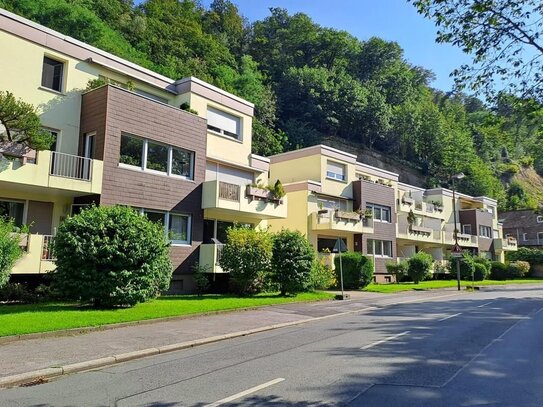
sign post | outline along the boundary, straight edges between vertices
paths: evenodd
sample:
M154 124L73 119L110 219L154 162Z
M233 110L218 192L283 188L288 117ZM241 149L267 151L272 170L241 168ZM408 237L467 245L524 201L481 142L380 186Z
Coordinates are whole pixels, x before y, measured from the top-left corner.
M336 296L336 299L340 299L342 300L350 298L344 294L343 276L342 267L342 258L341 253L347 251L347 247L342 239L338 237L336 242L332 251L334 253L339 253L340 273L341 295L342 296Z
M451 251L451 255L456 261L457 281L458 290L459 292L461 288L460 285L460 260L463 256L463 252L461 247L460 247L457 242L453 247Z

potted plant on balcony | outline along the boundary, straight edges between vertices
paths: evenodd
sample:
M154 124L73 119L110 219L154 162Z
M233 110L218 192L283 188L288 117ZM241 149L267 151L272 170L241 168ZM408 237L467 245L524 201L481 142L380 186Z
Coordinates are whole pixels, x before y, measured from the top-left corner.
M435 210L439 212L442 212L443 210L443 203L439 201L433 201L430 203L432 203L434 207L434 211Z
M328 210L324 208L324 204L322 202L318 202L318 208L319 208L317 213L320 215L326 214L328 211Z
M271 195L270 200L275 203L280 204L282 203L282 198L286 195L286 191L284 189L280 180L278 179L273 186L268 186L268 189Z
M264 185L260 184L252 183L253 184L248 184L246 188L246 196L251 198L252 199L256 199L267 200L270 194L270 192Z
M416 224L417 219L415 214L414 214L412 210L410 210L407 216L407 220L409 227L409 231L412 232L413 232L413 225Z

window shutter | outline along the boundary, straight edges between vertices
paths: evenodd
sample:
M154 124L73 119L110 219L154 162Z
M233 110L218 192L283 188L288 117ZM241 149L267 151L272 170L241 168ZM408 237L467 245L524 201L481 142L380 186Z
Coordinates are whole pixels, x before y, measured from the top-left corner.
M241 122L240 118L218 110L212 108L208 108L207 113L207 117L208 125L215 127L227 132L235 134L239 136L240 134Z

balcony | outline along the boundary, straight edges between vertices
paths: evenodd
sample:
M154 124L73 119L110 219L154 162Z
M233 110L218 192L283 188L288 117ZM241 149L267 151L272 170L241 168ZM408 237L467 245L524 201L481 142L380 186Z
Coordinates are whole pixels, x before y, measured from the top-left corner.
M22 258L17 261L12 271L12 274L40 274L49 272L55 269L54 259L51 246L52 236L48 235L29 234L21 243L25 250Z
M496 251L516 251L518 248L517 242L516 238L512 237L507 237L509 238L495 238L493 239L494 249Z
M12 184L18 184L25 187L38 187L85 193L93 193L97 194L101 193L101 186L103 170L103 162L101 161L73 155L44 150L39 152L35 163L24 163L20 160L5 161L0 164L0 184L4 182Z
M415 225L408 226L404 224L398 223L398 231L397 238L419 242L424 242L431 243L442 244L442 233L441 229L437 230L428 227Z
M311 217L312 229L322 231L340 231L360 234L361 233L373 233L374 227L373 219L363 218L358 214L354 212L326 210L322 210L317 212L312 212Z
M220 258L224 244L202 244L200 246L199 265L206 268L208 272L213 273L225 273L219 264Z
M458 233L457 238L458 236L458 244L462 247L478 247L478 237L474 235ZM446 245L454 245L455 243L454 235L452 231L444 231L443 234L443 243Z
M421 201L416 201L412 198L404 195L400 201L400 205L398 205L398 210L401 212L408 212L412 211L415 215L432 217L435 218L444 219L443 211L443 207L432 203Z
M271 196L269 191L259 188L229 183L221 181L214 180L204 182L202 193L202 209L215 209L226 213L237 214L241 214L247 217L259 219L287 218L287 208L286 197L280 199L276 199Z

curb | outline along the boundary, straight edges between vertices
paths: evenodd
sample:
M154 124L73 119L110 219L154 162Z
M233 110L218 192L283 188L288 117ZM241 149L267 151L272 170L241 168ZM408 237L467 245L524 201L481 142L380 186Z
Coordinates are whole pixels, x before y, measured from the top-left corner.
M381 308L376 306L367 306L363 308L317 317L308 318L294 321L270 325L262 327L199 339L195 340L139 350L82 362L42 369L10 376L0 377L0 388L8 388L40 380L45 380L65 375L113 365L124 362L186 349L245 336L287 327L293 326L359 313L370 310ZM425 298L397 302L383 305L382 307L386 307L425 300ZM456 293L436 296L432 298L440 298L460 295Z

